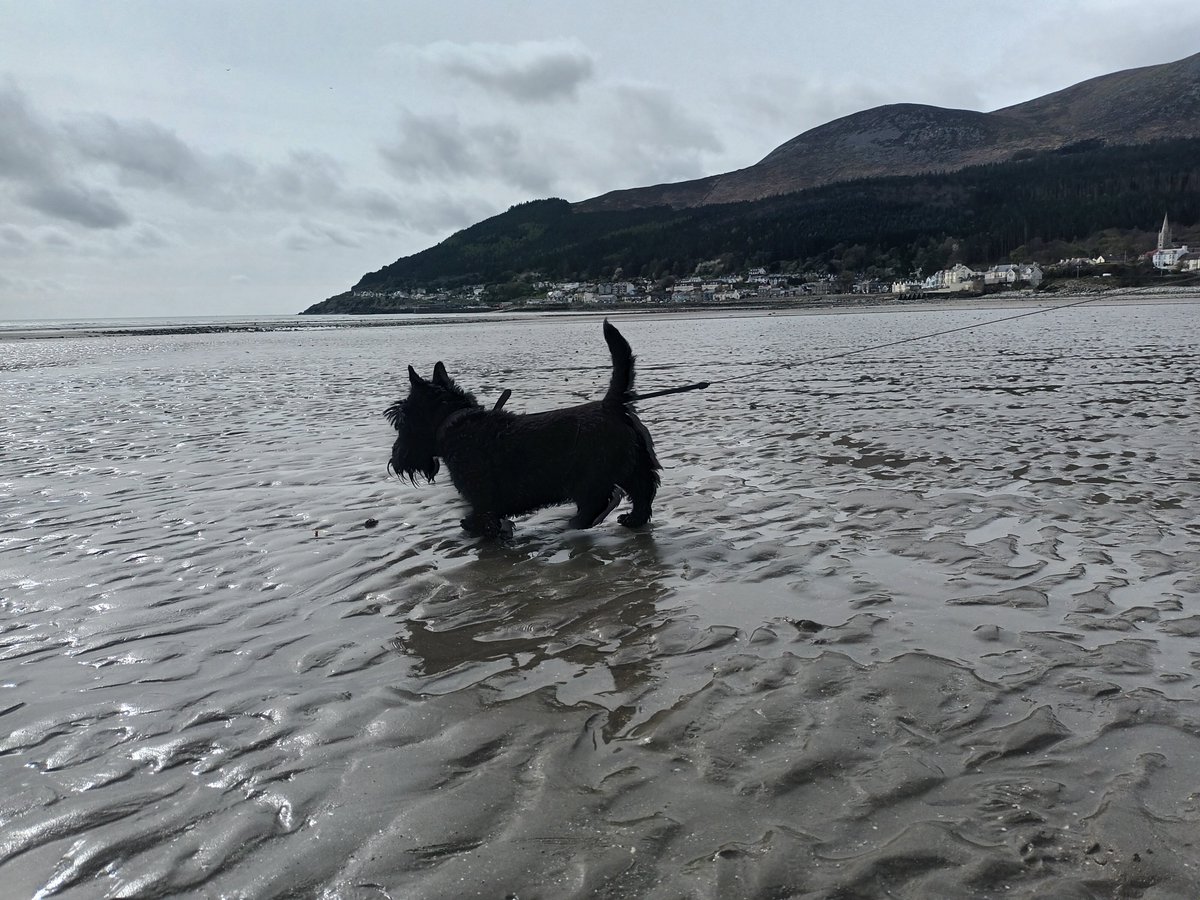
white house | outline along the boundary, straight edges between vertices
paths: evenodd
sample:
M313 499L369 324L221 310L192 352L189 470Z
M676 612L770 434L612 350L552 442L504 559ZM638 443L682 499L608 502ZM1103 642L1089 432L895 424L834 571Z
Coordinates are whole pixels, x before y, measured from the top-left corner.
M978 279L979 274L963 264L959 263L948 269L941 270L926 278L923 285L926 289L939 290L963 290L969 287L970 283Z
M1188 246L1182 246L1157 249L1151 255L1151 261L1155 268L1163 270L1176 268L1180 263L1182 258L1190 253Z
M1161 270L1172 269L1180 265L1183 257L1189 254L1189 249L1186 245L1180 246L1174 246L1172 234L1167 215L1164 215L1164 220L1158 236L1157 249L1150 254L1153 266Z
M1037 263L1025 263L1023 264L1005 264L993 266L984 273L984 285L1013 285L1024 281L1036 288L1043 279L1043 271Z

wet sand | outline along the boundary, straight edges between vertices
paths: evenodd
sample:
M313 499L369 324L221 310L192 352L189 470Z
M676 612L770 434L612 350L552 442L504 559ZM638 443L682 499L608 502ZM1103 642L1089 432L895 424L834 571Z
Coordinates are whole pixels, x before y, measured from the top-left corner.
M0 377L0 725L0 875L10 896L690 898L1200 897L1200 663L1200 477L1197 472L1200 304L1082 306L813 365L804 360L996 318L996 310L925 310L906 315L631 316L617 320L639 356L641 390L722 379L706 391L648 401L639 408L667 468L650 529L566 531L567 508L522 519L511 542L485 546L458 531L459 504L449 483L416 488L385 477L391 435L381 411L402 389L406 363L428 371L438 358L486 403L512 387L508 409L531 412L599 395L608 376L598 317L571 317L382 328L75 337L7 343Z

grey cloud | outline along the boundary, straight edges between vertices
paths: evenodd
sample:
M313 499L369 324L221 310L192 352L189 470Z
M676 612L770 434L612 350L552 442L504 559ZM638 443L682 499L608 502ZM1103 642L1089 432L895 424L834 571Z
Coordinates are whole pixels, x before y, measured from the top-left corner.
M441 196L417 196L406 187L404 201L385 188L350 184L341 161L327 154L297 151L276 162L260 162L235 154L210 154L193 147L175 133L152 122L124 120L105 115L81 115L55 120L37 112L12 80L0 82L0 197L69 227L106 231L134 224L139 204L165 195L181 198L195 209L218 210L286 211L304 219L280 235L286 247L303 250L323 246L361 246L362 235L318 221L336 222L341 217L396 226L431 235L467 224L494 210ZM506 124L465 126L453 117L406 117L400 139L383 153L390 167L407 178L488 178L519 186L520 193L543 190L548 182L539 160L519 131ZM143 220L119 245L122 252L138 255L157 251L171 242ZM19 252L21 238L41 242L33 233L7 230L0 237L0 246L7 255Z
M94 229L108 229L128 224L131 218L108 191L92 188L66 176L65 168L56 151L59 145L59 128L32 111L16 84L9 79L0 88L0 176L18 185L16 197L24 205L45 215Z
M130 224L132 216L108 187L174 195L199 208L224 211L239 208L299 210L316 207L380 219L401 219L404 215L395 200L377 189L356 190L347 186L341 164L326 154L295 152L278 164L261 164L236 154L210 154L195 149L173 132L152 122L120 120L106 115L83 115L59 122L35 112L12 79L0 82L0 180L14 184L14 200L44 215L90 229L109 229ZM154 239L134 241L138 248L153 249ZM138 197L122 190L131 203Z
M88 228L99 229L113 228L129 224L131 217L107 191L90 189L77 183L52 183L32 187L22 194L22 198L28 206L51 217L63 219Z
M341 193L344 174L340 163L326 154L296 151L290 154L287 163L270 167L263 175L261 180L266 193L278 200L331 200Z
M602 105L588 117L592 125L583 131L563 116L527 116L522 127L503 121L469 121L452 114L401 113L397 138L377 149L391 172L411 185L439 185L447 189L471 188L493 199L498 197L526 199L532 196L585 196L619 187L687 179L710 173L709 160L724 149L715 129L664 90L650 86L622 84L598 93L589 99Z
M261 183L270 176L252 162L236 154L207 154L193 148L171 131L151 122L118 120L108 116L95 115L76 118L62 126L66 142L79 163L112 167L121 185L147 190L164 190L205 208L226 210L248 202L263 191ZM274 193L278 196L288 196L294 192L289 185L282 185Z
M598 147L582 147L580 157L591 164L573 159L574 171L572 181L576 186L598 192L614 189L689 179L712 173L705 157L720 154L723 146L714 129L679 103L667 91L643 85L619 85L614 89L604 127L596 130L603 140Z
M403 113L400 141L381 147L380 152L395 174L406 176L445 175L479 175L484 168L470 147L470 136L458 121L447 116L419 115ZM481 130L477 126L474 130L477 138Z
M666 148L686 147L692 150L718 152L722 149L722 144L711 126L689 113L667 92L658 88L630 85L622 85L617 88L617 96L623 108L617 127L626 135L640 144Z
M280 241L287 249L297 251L309 251L323 246L358 247L360 242L352 235L344 229L325 223L306 220L287 227L279 235Z
M40 299L47 296L58 298L69 292L68 288L62 283L54 279L44 278L20 278L8 277L0 272L0 287L17 295L35 296Z
M146 250L155 250L169 246L173 243L161 230L149 225L140 225L132 236L133 245Z
M57 226L44 226L26 227L8 223L0 227L0 255L10 257L35 255L43 251L55 253L62 251L77 252L81 244Z
M139 223L123 232L119 241L110 242L105 251L121 258L137 259L161 254L165 249L175 246L178 242L155 226L145 223Z
M403 208L395 198L381 191L370 189L366 189L351 194L351 203L372 219L401 221L404 217Z
M29 246L31 242L30 239L22 230L11 224L0 225L0 246L6 246L10 248L24 248Z
M41 246L60 249L71 249L77 246L76 241L66 232L59 227L51 226L44 226L35 230L35 237Z
M524 42L510 45L492 44L458 44L439 42L423 49L420 55L447 73L463 79L492 92L508 96L519 101L547 102L575 97L580 86L593 77L595 65L592 57L580 43L573 41L557 42Z
M486 169L485 160L471 146L476 143L493 144L514 139L515 135L503 126L481 126L465 127L453 116L421 115L405 112L401 118L399 139L394 143L380 147L381 154L394 172L405 177L424 177L429 175L454 176L479 174Z
M465 126L456 116L421 115L405 112L401 118L399 139L393 143L381 146L379 152L393 173L403 178L427 179L432 178L450 179L465 178L495 179L529 192L546 192L553 183L540 153L526 144L517 128L499 122Z
M33 113L24 97L10 78L0 83L0 177L18 180L25 180L44 177L52 168L53 140L50 129Z
M407 218L403 208L395 197L377 188L360 188L347 185L342 163L327 154L297 151L292 153L286 163L272 166L256 177L255 202L260 206L299 210L317 207L378 221L402 222Z
M126 182L146 186L165 185L180 187L197 180L202 166L197 154L173 133L150 122L121 122L110 117L96 115L76 120L65 125L64 130L73 147L84 159L113 165Z

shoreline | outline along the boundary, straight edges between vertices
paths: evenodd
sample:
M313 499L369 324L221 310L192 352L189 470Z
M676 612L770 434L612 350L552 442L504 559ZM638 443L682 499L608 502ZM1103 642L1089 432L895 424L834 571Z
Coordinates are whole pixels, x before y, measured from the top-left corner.
M162 324L160 319L141 328L131 320L114 320L112 327L90 322L80 328L54 328L34 323L28 328L0 329L0 342L81 338L159 336L293 331L320 329L402 327L472 323L619 315L696 316L704 317L737 316L889 314L912 312L1016 309L1097 306L1125 306L1200 303L1200 289L1182 289L1153 289L1144 293L1121 291L1056 295L1026 293L1018 295L965 299L953 297L914 300L892 299L865 300L859 295L833 295L827 300L815 300L674 306L641 304L615 305L592 309L552 310L491 310L474 313L413 313L348 315L333 317L298 314L292 317L238 319L234 321Z

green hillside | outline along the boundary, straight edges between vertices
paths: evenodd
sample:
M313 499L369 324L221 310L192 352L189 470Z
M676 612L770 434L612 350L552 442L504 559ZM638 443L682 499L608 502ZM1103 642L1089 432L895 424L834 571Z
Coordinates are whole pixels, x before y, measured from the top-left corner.
M674 210L666 207L585 213L558 199L531 201L459 232L437 245L364 276L352 291L442 290L475 284L500 285L533 273L546 280L584 280L640 277L657 279L690 275L700 263L715 261L726 272L758 267L787 272L855 272L900 276L921 268L927 273L945 264L949 257L977 266L1023 257L1053 263L1065 247L1109 242L1094 252L1135 254L1151 248L1143 234L1156 231L1165 213L1183 231L1200 223L1200 139L1114 147L1086 143L1051 152L1032 153L1017 161L916 176L873 178L821 187L758 201ZM349 292L309 308L306 313L385 311L376 299L368 309Z

